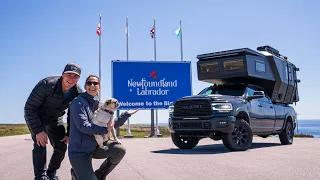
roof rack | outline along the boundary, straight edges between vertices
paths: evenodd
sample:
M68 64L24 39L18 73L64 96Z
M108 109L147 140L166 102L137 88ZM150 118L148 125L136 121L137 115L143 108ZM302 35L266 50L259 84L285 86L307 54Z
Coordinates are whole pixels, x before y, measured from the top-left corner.
M257 50L260 51L265 51L271 53L271 54L281 58L287 61L288 58L285 56L281 55L279 51L276 49L268 45L264 46L261 46L257 47Z

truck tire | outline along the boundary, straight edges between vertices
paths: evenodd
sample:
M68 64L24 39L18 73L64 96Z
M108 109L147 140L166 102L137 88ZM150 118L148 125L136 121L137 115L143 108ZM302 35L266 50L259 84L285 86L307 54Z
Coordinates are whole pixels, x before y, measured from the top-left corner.
M222 138L223 143L225 147L232 151L244 151L251 147L252 142L253 138L252 130L250 126L246 121L242 119L238 119L235 124L235 128L234 128L233 132L227 133L224 134Z
M171 137L173 142L178 148L185 149L191 149L195 147L198 143L199 142L199 138L185 137L180 137L179 134L175 133L171 133Z
M288 121L285 126L285 127L281 133L279 134L279 138L282 145L288 145L293 143L294 130L293 129L292 123L289 121Z

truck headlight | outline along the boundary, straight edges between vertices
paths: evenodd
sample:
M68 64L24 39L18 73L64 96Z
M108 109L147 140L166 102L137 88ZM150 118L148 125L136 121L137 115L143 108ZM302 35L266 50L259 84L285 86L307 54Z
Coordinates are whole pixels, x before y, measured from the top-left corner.
M218 103L216 104L212 104L212 110L215 110L219 112L229 112L233 109L232 104L228 103Z
M170 115L171 114L172 114L174 110L174 106L172 105L170 105L168 109Z

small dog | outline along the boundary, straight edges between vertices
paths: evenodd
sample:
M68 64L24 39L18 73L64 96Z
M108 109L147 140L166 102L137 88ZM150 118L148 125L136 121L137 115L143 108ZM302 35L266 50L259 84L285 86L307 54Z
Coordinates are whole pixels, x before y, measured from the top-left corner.
M113 120L113 115L115 110L120 106L116 98L110 98L103 102L103 104L95 111L91 121L94 124L100 126L107 127L109 122L112 120ZM100 148L105 149L107 149L107 146L104 146L103 143L111 139L118 143L121 143L117 137L114 128L111 129L107 131L109 132L106 134L101 135L95 134L94 136ZM112 139L111 137L112 134Z

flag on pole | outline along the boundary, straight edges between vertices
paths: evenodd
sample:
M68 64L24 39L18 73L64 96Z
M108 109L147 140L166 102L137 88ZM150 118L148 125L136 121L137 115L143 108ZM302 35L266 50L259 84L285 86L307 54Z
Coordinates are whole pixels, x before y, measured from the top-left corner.
M99 78L101 81L101 16L100 14L99 22L96 32L99 37ZM99 95L99 100L101 100L101 88L100 86Z
M125 27L125 32L129 37L129 28L127 27Z
M180 37L181 33L181 27L179 25L179 27L175 32L175 34L178 36L176 37Z
M101 34L100 29L100 24L99 22L98 27L96 32L98 36L100 36L100 32Z
M182 39L182 28L181 21L180 19L180 23L179 27L175 32L175 33L177 36L177 38L180 38L180 43L181 57L181 61L183 61L183 54Z
M150 34L151 38L154 38L155 34L155 28L153 26L151 30L150 29Z

